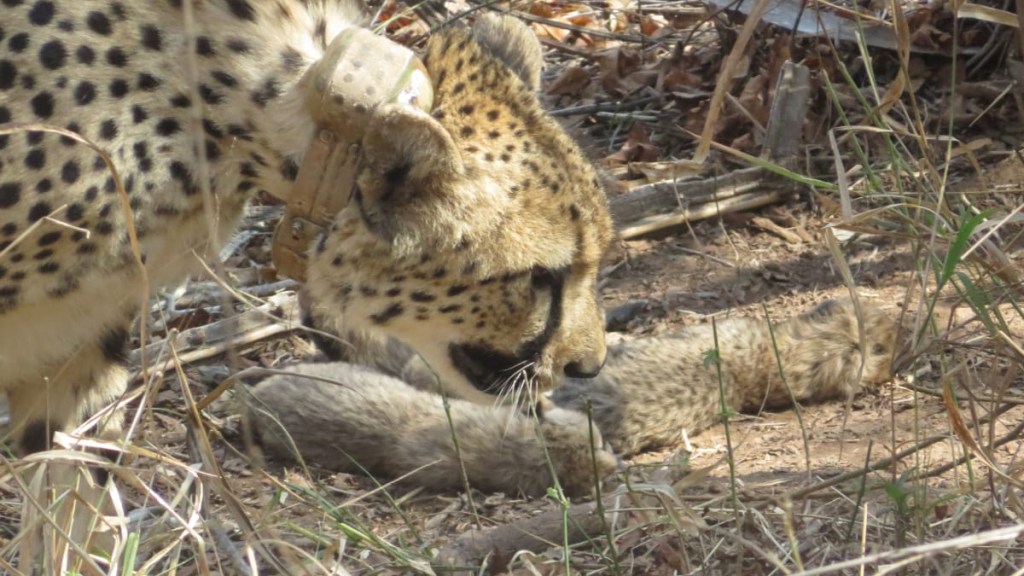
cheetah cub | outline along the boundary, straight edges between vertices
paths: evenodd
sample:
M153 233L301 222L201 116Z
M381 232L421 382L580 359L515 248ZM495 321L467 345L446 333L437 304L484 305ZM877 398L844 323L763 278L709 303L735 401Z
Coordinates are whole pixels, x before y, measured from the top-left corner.
M722 411L717 366L706 360L715 343L711 325L699 325L669 336L634 339L609 348L607 363L599 376L588 380L568 378L550 395L556 407L544 412L540 424L512 409L451 400L451 426L439 396L428 391L437 388L414 355L404 367L402 380L345 362L300 365L293 369L300 375L271 377L254 387L249 404L250 422L265 448L276 457L292 458L296 449L310 465L339 471L364 471L392 478L416 471L404 481L436 490L459 490L463 483L452 439L454 431L471 485L480 490L540 494L551 484L552 466L564 488L573 493L589 492L595 479L590 446L601 446L602 439L623 456L677 443L683 430L693 435L717 422ZM729 409L736 411L789 407L793 401L819 401L849 397L889 379L896 324L879 308L863 303L859 317L851 301L827 301L810 311L770 327L763 320L735 318L716 323L722 386ZM608 452L597 451L597 477L613 472L615 460ZM592 437L585 414L588 403L600 432ZM396 373L395 358L376 358L383 369ZM309 379L301 375L339 380L342 385Z
M858 316L851 301L831 300L771 328L761 319L736 318L724 320L716 324L721 373L721 384L729 410L748 413L763 408L790 408L793 400L814 402L851 397L868 387L889 380L897 329L894 321L879 308L863 303L860 316L865 342L861 346ZM567 379L553 393L553 402L564 408L585 410L589 401L593 416L604 436L618 453L624 456L677 443L683 430L693 435L718 422L722 411L718 369L708 358L708 351L716 347L712 326L708 324L688 327L677 334L632 340L610 348L606 365L600 376L592 380Z
M566 493L573 496L589 494L597 479L613 473L618 460L602 447L600 432L590 429L586 415L552 406L534 418L507 406L487 406L451 398L447 414L440 395L418 390L400 380L368 368L347 363L302 364L288 369L292 374L274 376L255 386L244 401L246 419L266 452L290 460L297 451L309 465L338 471L370 474L381 479L401 479L406 486L423 486L436 491L456 491L463 488L463 465L469 485L481 491L538 496L554 485L553 473Z

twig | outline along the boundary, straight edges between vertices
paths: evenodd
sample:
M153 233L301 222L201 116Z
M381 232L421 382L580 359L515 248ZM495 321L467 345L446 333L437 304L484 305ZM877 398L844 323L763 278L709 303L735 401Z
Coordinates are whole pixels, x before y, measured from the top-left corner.
M204 347L181 355L176 361L168 360L160 364L148 366L147 373L151 376L156 373L168 371L178 363L185 365L200 361L226 353L231 350L282 334L294 330L296 325L294 322L279 321L265 326L259 327L238 335L231 339L211 346Z
M610 199L610 208L616 224L621 228L647 217L667 214L685 205L714 201L756 191L763 185L764 171L759 168L744 168L722 176L705 179L677 180L665 180L637 187L629 192Z
M1024 532L1024 524L1017 524L1011 526L934 542L892 550L828 564L797 573L793 576L814 576L820 574L841 573L847 569L883 562L889 563L914 561L933 555L968 548L974 548L993 543L1004 541L1012 542Z
M230 297L215 282L195 282L189 284L187 293L173 300L177 310L219 305L223 302L225 297ZM256 284L237 288L238 292L257 298L267 298L284 291L296 291L301 284L291 279L286 279L275 282Z
M966 401L973 401L993 404L997 403L1015 405L1024 405L1024 399L1019 398L1005 397L996 398L989 396L956 394L956 399ZM934 389L912 384L903 384L904 388L923 394L939 398L943 397L942 392Z
M560 109L551 111L549 115L557 117L591 114L598 112L606 112L610 111L617 112L625 110L634 109L648 104L660 102L665 98L662 95L658 94L630 100L613 102L603 102Z
M568 510L568 522L563 524L563 510L559 508L515 522L486 529L474 529L456 538L441 549L432 564L438 574L477 574L481 565L489 557L510 558L519 551L541 552L555 546L566 537L570 545L594 538L602 537L605 533L605 520L602 516L597 502L572 505ZM608 518L611 523L617 510L618 497L608 497L602 502Z
M179 361L189 363L219 355L235 347L249 344L279 334L291 331L300 325L299 308L296 295L292 293L275 294L268 299L266 304L233 317L173 334L164 339L148 345L145 350L146 357L152 358L172 342L176 350L180 350ZM174 366L173 362L167 361L159 365L149 366L150 371L165 371ZM141 350L137 349L130 354L130 362L137 364L142 355Z
M624 239L633 238L659 230L676 226L697 220L705 219L726 213L747 210L778 202L788 196L788 192L773 191L766 194L745 194L701 204L694 208L685 208L678 210L671 214L653 216L645 218L635 224L619 230L620 236Z
M774 234L783 240L790 244L798 245L803 243L804 239L798 234L784 228L768 218L758 216L751 219L752 225L764 231Z
M542 37L537 37L541 44L554 50L560 51L581 58L589 58L593 54L589 51L576 48L558 41Z

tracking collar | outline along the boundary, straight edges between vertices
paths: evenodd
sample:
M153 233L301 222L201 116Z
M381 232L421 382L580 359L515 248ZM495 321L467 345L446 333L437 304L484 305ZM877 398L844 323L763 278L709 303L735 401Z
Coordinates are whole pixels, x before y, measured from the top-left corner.
M285 213L275 231L272 246L272 258L279 275L302 281L306 279L308 250L318 236L326 232L336 214L346 206L353 188L361 155L361 142L376 110L383 104L398 104L429 111L433 100L433 87L423 64L410 50L366 29L355 27L342 31L328 46L322 59L312 66L306 103L318 130L305 154L287 202Z

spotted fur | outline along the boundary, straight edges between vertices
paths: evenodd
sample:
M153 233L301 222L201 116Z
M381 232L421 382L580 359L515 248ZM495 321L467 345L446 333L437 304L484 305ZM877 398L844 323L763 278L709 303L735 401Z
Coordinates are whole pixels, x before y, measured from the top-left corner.
M632 340L610 348L607 368L596 379L585 381L570 378L551 395L555 403L564 408L591 411L606 440L622 455L673 445L686 433L692 435L720 421L723 410L753 413L765 408L789 408L796 402L815 402L848 398L890 379L898 327L890 315L876 306L864 302L859 311L849 300L830 300L803 314L771 326L761 319L738 318L719 321L715 327L708 324L690 327L677 334ZM718 346L718 363L708 354Z
M0 4L0 124L18 124L20 131L0 137L0 390L8 392L16 425L26 431L66 428L122 392L127 381L122 337L145 295L141 271L129 245L130 227L137 235L150 288L181 280L230 236L248 200L259 190L285 197L316 129L306 108L307 72L338 32L361 21L358 7L347 0L210 0L190 3L195 26L187 28L182 0L6 0ZM489 16L475 29L437 33L428 43L424 60L435 87L436 105L431 114L382 107L367 132L356 194L312 253L307 289L314 311L332 331L360 330L393 335L420 351L457 395L484 402L518 376L529 376L536 387L549 387L562 373L595 374L605 357L601 317L595 299L595 271L612 232L606 201L591 166L558 125L543 113L535 97L540 50L525 25ZM117 175L93 148L43 126L81 134L109 156Z

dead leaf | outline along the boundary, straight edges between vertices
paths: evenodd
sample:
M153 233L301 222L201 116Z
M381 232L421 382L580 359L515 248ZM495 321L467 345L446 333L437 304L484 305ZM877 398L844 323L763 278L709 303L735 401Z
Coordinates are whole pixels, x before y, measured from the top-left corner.
M682 44L677 42L670 56L657 65L660 73L654 88L659 92L673 92L682 88L689 89L699 88L704 81L703 77L689 71L699 67L693 56L682 52Z
M590 76L584 69L578 66L569 66L551 83L546 92L548 95L557 96L574 96L579 97L581 93L590 83Z
M314 489L314 486L306 476L293 469L286 469L284 475L284 482L301 489L306 489L310 490Z
M555 13L553 5L543 2L530 2L528 9L529 14L543 18L552 19L555 17Z
M893 81L888 86L885 91L877 108L877 112L879 116L883 116L887 114L892 107L899 101L905 91L906 85L905 78L906 74L897 74Z
M653 79L641 78L636 76L642 64L642 54L636 48L619 46L598 52L593 57L599 68L601 84L606 93L612 96L621 97L637 91Z
M640 24L640 29L643 34L649 36L653 36L662 28L662 24L649 15L645 15L641 17Z
M766 74L762 73L749 78L745 84L737 100L747 114L762 128L767 125L769 117L769 110L765 103L766 88L768 85L768 79Z
M606 163L613 164L623 164L633 162L652 162L656 160L660 157L661 153L659 149L651 143L648 136L642 127L638 124L634 124L631 128L625 144L616 152L608 156L604 159Z

